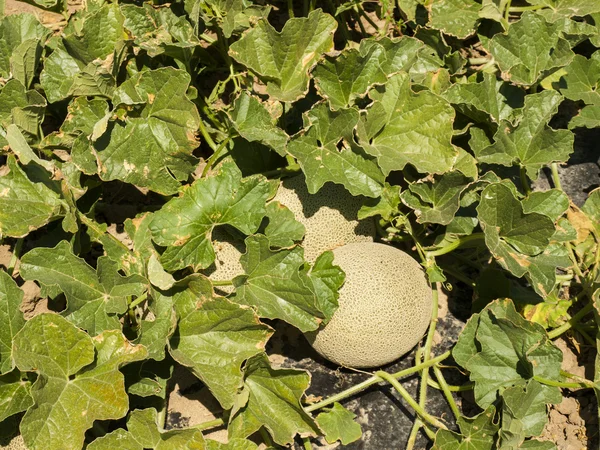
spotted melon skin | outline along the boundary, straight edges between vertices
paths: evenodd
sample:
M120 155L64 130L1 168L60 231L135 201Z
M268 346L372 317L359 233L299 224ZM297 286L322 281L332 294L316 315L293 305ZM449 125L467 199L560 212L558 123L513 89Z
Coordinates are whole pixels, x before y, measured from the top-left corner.
M296 220L302 223L306 229L306 234L302 243L305 259L310 262L314 262L321 253L352 242L372 242L376 233L376 228L373 219L357 220L358 211L364 203L364 198L352 196L343 186L330 183L325 184L316 194L310 194L307 189L303 174L283 181L274 199L290 209L294 213Z
M428 328L432 311L432 292L420 264L406 253L394 247L378 243L350 243L333 250L334 261L346 274L346 280L339 292L339 307L329 323L315 332L307 333L306 337L315 350L325 358L339 365L357 368L367 368L378 367L392 362L408 352L420 341Z

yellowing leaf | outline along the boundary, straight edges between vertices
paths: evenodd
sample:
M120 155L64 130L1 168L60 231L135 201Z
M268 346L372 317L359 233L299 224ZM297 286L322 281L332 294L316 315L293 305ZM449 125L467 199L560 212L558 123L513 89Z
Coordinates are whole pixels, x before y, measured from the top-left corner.
M26 413L21 423L20 430L26 444L31 450L80 450L83 446L85 433L96 420L118 419L124 416L128 409L128 398L124 388L124 380L119 368L127 363L143 359L148 355L142 346L132 346L119 331L107 331L94 339L57 314L41 314L28 321L14 339L14 358L20 371L36 371L39 376L32 389L34 404Z

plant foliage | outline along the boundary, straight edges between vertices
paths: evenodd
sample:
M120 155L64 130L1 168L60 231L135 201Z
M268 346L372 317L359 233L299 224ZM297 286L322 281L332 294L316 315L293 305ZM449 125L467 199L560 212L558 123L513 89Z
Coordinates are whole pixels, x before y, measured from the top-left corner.
M578 388L600 390L600 361L592 381L561 370L563 354L553 341L568 332L575 345L597 346L600 287L600 189L592 190L579 208L561 188L560 169L576 151L574 144L581 128L600 129L600 4L595 0L443 0L319 1L184 0L148 2L90 0L76 7L63 0L27 0L32 5L60 18L55 24L29 13L6 15L0 21L0 235L6 260L0 274L0 428L19 434L32 450L172 449L255 450L257 438L272 448L295 444L351 443L361 438L361 428L343 401L374 383L389 382L415 411L416 421L407 445L411 449L421 428L436 449L555 448L553 443L537 440L547 423L548 408ZM306 229L286 207L273 200L281 178L300 174L312 195L328 183L340 184L363 205L358 218L377 221L378 240L410 250L421 261L432 285L435 306L429 333L408 372L420 374L419 398L414 400L396 379L407 373L376 372L360 385L312 403L306 393L312 378L306 371L274 366L266 352L278 320L307 333L331 320L345 276L326 251L313 264L305 260L302 242ZM181 430L165 430L165 415L173 371L183 365L205 385L224 412L213 421ZM457 285L473 292L472 314L451 352L442 353L433 345L438 291ZM237 274L228 280L212 278L224 233L241 249ZM440 419L427 412L428 381L444 392L455 417ZM455 391L472 390L478 412L469 417L457 407ZM449 387L444 377L454 367L466 374L463 386ZM229 443L207 439L205 429L226 426ZM542 172L551 173L551 190L531 188ZM26 285L39 288L33 299L24 292Z

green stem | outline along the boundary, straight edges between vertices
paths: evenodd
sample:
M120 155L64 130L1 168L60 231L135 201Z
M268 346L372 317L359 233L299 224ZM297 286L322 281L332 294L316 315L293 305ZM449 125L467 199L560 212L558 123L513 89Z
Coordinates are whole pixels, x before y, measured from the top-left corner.
M305 450L312 450L312 446L309 438L304 438L302 439L303 443L303 446Z
M301 169L299 165L300 164L294 164L293 166L289 166L278 169L276 169L269 171L262 172L262 175L268 178L271 177L279 177L294 174L300 171Z
M573 275L571 274L567 274L563 275L557 274L556 277L557 282L565 282L570 281L573 279Z
M381 377L377 376L373 376L368 379L339 393L325 399L317 403L312 404L305 407L305 411L310 412L320 409L333 403L338 402L355 395L373 385L383 381ZM426 363L422 363L395 373L390 375L392 378L397 379L402 378L437 364L447 358L452 354L448 351L436 357L431 359Z
M368 36L368 35L364 26L361 19L360 15L356 9L352 9L351 12L353 15L355 19L355 20L358 24L361 31L361 33L366 39Z
M8 275L12 277L14 270L19 259L24 240L23 238L19 238L16 242L8 265L7 270Z
M189 427L191 428L200 431L213 428L218 427L225 424L223 423L225 423L223 418L220 418L205 422L194 426Z
M525 6L523 6L508 7L507 10L508 11L512 13L516 13L530 11L535 11L541 9L545 7L545 5L541 4L537 5Z
M200 34L199 37L204 40L210 44L213 44L217 40L205 34Z
M511 6L512 0L507 0L504 13L504 19L507 24L509 23L510 13Z
M403 398L415 411L421 418L437 428L447 429L446 425L441 422L440 420L426 412L422 405L415 401L406 390L393 376L386 372L382 371L375 372L375 375L389 382L398 392Z
M484 233L475 233L470 235L458 238L458 239L447 245L438 249L425 252L428 259L431 259L432 257L441 256L451 252L459 248L465 247L473 243L477 243L485 238Z
M473 288L476 286L476 283L468 277L463 274L457 270L454 269L450 267L445 267L444 266L443 271L447 273L453 277Z
M233 284L233 280L214 280L210 279L211 283L213 286L232 286Z
M287 0L287 6L289 18L294 18L293 1L294 0Z
M274 447L274 444L268 432L266 431L264 427L261 427L259 430L259 434L260 434L263 441L266 445L268 447Z
M479 57L475 58L470 58L468 59L468 63L471 65L482 65L488 63L490 60L490 58L486 57Z
M556 381L543 378L538 376L534 376L533 379L544 385L557 387L562 388L574 389L579 388L595 388L594 384L587 379L588 383L582 382L577 382L573 383Z
M578 324L576 324L572 326L576 331L582 335L585 341L586 340L592 347L596 346L596 341L590 337L588 333Z
M591 380L587 379L563 370L560 370L560 375L567 378L573 379L581 383L583 383L589 386L593 386L596 384Z
M570 329L582 319L582 318L593 310L593 303L588 303L577 313L573 316L564 324L559 327L554 329L547 334L550 339L555 339Z
M231 140L233 136L229 136L228 138L224 140L209 158L207 159L206 164L201 174L201 178L204 178L206 176L216 160L220 157L223 150Z
M520 166L520 178L522 186L524 191L527 196L531 193L531 188L529 184L529 180L526 172L526 168L524 166Z
M97 235L102 235L106 236L116 245L128 253L130 252L129 248L118 239L110 233L102 230L96 222L85 215L85 214L78 210L75 211L77 215L82 224L93 230Z
M218 148L216 144L211 137L207 131L202 120L200 120L199 123L199 128L202 135L206 142L211 148L213 152L217 152Z
M438 318L439 287L439 283L437 283L432 286L432 313L423 351L423 358L422 363L427 363L431 358L431 354L434 336ZM426 405L429 375L429 368L427 368L422 371L421 378L419 396L419 406L424 409Z
M563 191L559 175L558 168L558 164L556 163L552 163L551 166L552 179L556 189Z
M406 448L406 450L412 450L415 446L418 433L423 424L421 420L417 418L414 423L409 436Z
M441 371L437 366L433 366L432 368L444 395L449 405L456 420L458 420L461 416L460 411L455 401L447 383Z
M448 390L451 392L463 392L470 391L474 389L474 383L466 383L466 384L458 386L452 385L447 385ZM429 386L435 388L433 389L442 390L442 388L440 384L435 381L429 378L428 382Z
M137 306L144 302L147 298L148 294L146 291L144 294L138 297L129 304L129 309L132 310Z
M379 28L375 22L370 18L366 12L362 7L359 7L357 8L360 15L361 16L373 27L375 31L379 32L380 31Z

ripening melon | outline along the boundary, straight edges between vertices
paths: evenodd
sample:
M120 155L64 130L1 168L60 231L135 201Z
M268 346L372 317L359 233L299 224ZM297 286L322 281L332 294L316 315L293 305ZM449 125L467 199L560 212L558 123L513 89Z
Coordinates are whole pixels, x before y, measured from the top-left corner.
M376 231L375 224L372 218L359 221L357 217L358 211L364 202L364 198L352 196L343 186L327 182L316 194L309 194L302 174L283 181L274 199L290 209L294 213L296 220L305 226L306 232L302 245L304 252L305 259L312 263L322 253L348 243L373 241Z
M392 246L370 242L346 244L333 250L334 261L346 274L346 280L339 292L339 307L328 324L316 331L305 334L313 348L326 359L345 367L367 368L385 365L397 359L408 352L421 340L429 325L432 311L432 292L420 264L408 254Z

